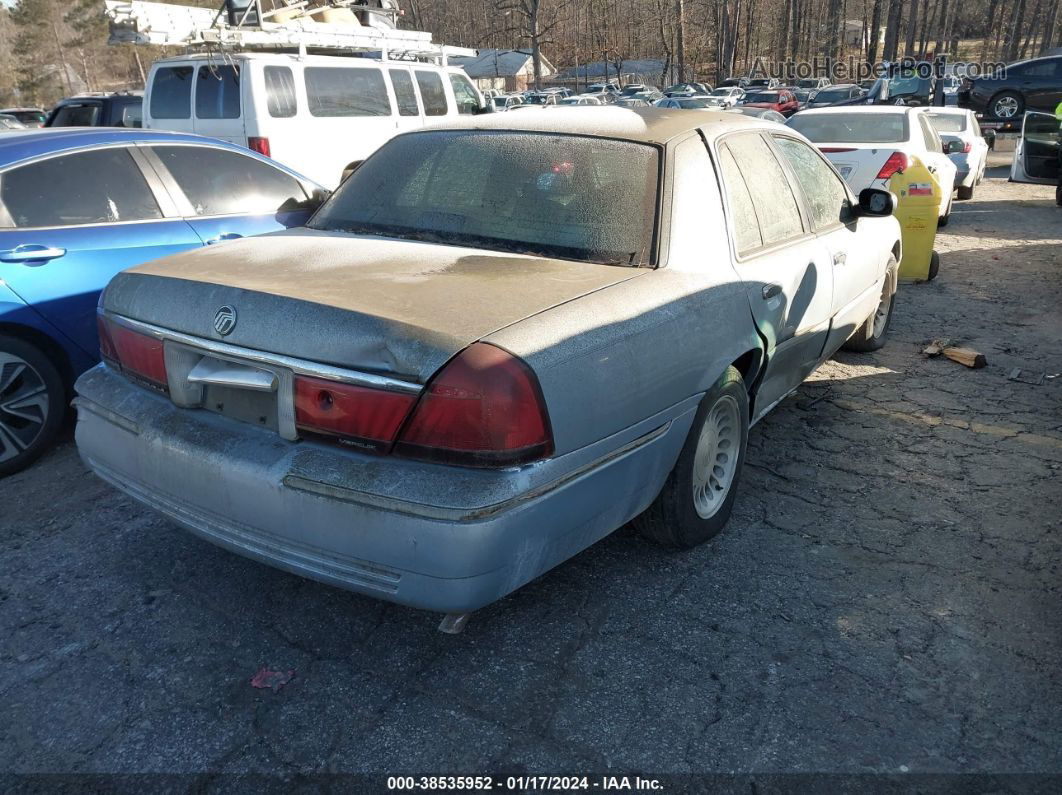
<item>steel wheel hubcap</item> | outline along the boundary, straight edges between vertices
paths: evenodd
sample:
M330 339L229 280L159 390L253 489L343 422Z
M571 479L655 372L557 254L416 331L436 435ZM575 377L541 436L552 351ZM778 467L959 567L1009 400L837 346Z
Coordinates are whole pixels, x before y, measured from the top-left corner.
M49 402L46 386L42 377L28 362L11 354L0 352L0 461L10 460L27 449L38 437L48 416Z
M997 101L996 106L996 116L1000 118L1010 118L1016 114L1018 105L1017 100L1012 97L1005 97Z
M875 313L873 323L873 333L874 337L878 337L883 334L890 310L893 298L891 291L889 289L888 280L886 280L880 301Z
M728 494L736 472L740 449L741 427L738 403L733 397L726 395L719 399L709 412L701 431L695 454L693 469L693 497L696 511L701 518L708 519L720 509Z

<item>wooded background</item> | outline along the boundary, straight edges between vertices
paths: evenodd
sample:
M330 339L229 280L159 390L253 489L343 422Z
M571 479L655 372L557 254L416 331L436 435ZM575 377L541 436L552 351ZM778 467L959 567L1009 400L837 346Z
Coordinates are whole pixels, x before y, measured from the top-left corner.
M712 82L747 70L757 57L779 61L856 57L871 62L941 52L963 60L1011 62L1062 46L1061 0L401 0L405 26L433 32L436 42L473 47L531 47L561 68L608 60L619 73L626 61L651 58L664 60L667 74ZM7 0L0 7L0 107L14 104L47 107L62 96L87 90L143 89L143 73L164 48L127 45L108 47L102 0ZM884 41L868 33L859 48L844 47L844 21L859 20L867 31L884 30ZM221 0L170 0L188 5L219 7Z

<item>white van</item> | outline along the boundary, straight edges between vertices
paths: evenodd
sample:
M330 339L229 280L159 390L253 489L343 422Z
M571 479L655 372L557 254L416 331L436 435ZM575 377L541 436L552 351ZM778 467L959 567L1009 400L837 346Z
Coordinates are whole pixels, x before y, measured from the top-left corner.
M145 128L196 133L238 143L270 157L328 188L337 186L346 170L364 159L397 133L426 126L443 119L479 112L485 102L461 67L345 56L250 53L193 54L159 60L152 65L144 101L143 124Z

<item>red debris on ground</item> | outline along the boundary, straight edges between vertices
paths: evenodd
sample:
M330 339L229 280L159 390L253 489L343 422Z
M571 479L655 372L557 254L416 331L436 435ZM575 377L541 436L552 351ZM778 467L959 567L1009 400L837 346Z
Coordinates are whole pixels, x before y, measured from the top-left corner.
M274 671L264 667L251 678L251 685L256 688L261 689L269 688L276 692L282 687L292 680L295 674L295 670L283 671Z

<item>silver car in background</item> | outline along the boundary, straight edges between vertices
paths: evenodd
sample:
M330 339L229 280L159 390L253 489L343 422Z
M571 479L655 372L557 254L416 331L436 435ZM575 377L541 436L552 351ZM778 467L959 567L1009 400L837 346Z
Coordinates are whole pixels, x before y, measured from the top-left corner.
M547 113L506 114L398 136L368 158L303 229L238 241L164 259L118 274L101 299L100 323L104 362L77 381L77 443L86 465L110 483L211 542L290 571L378 598L463 615L517 589L631 520L659 542L686 548L713 538L726 524L736 497L749 428L842 345L867 352L884 344L893 309L900 236L890 193L870 189L857 199L825 158L796 132L734 113L560 109Z

